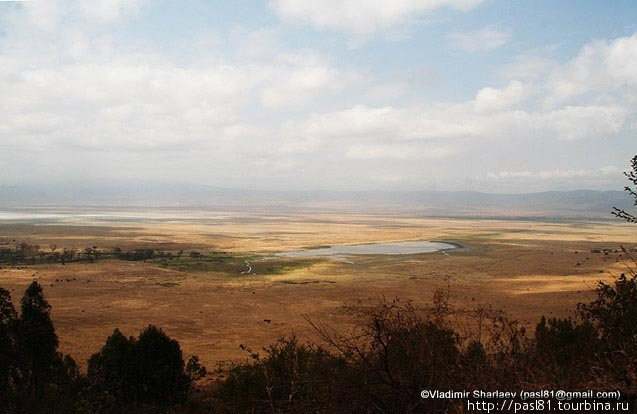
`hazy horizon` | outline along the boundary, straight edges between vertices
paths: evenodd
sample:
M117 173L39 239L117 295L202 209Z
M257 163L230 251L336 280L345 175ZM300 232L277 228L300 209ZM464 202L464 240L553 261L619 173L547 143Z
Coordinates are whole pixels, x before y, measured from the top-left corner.
M499 194L470 191L430 191L377 190L355 191L331 190L295 190L283 189L274 191L222 188L203 185L175 185L160 183L151 186L139 183L84 183L79 185L44 186L40 187L20 186L0 186L0 211L17 212L60 210L64 215L76 212L94 212L115 210L144 209L150 218L152 209L178 209L186 212L200 209L238 212L251 210L300 212L309 210L320 211L406 213L431 216L535 217L612 219L611 211L616 207L629 210L633 207L631 199L625 192L616 190L604 191L592 190L554 191L531 193Z
M567 3L552 1L512 3L501 0L403 0L384 3L365 1L274 0L233 2L114 0L90 2L54 1L0 1L0 182L0 186L49 186L133 182L143 185L205 185L230 189L358 191L476 191L490 193L527 193L554 190L622 190L630 157L637 152L637 9L633 1Z

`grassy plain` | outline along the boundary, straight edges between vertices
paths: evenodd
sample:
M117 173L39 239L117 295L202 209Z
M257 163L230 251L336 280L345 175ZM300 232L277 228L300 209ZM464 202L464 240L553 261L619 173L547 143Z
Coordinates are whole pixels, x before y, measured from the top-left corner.
M492 305L531 327L541 316L569 316L578 302L588 300L598 280L611 280L625 269L619 250L620 244L633 249L637 240L635 227L617 222L429 218L406 214L376 214L313 212L164 212L149 220L144 212L126 220L113 216L109 220L69 216L63 219L0 220L0 244L9 245L23 241L45 247L51 246L82 249L90 245L106 251L118 247L124 250L147 248L169 252L185 251L182 259L169 261L156 259L135 262L111 259L80 263L4 266L0 270L0 286L10 290L16 303L31 280L38 280L45 288L63 352L72 354L81 364L98 349L116 326L128 335L135 335L148 324L157 324L180 342L185 354L198 354L204 364L214 367L217 362L247 357L238 345L244 344L258 350L286 333L312 339L315 335L303 317L324 321L345 330L350 322L339 310L344 305L395 297L420 303L429 303L436 288L449 288L453 305L464 307ZM358 256L346 260L273 258L272 253L317 246L408 240L445 240L466 246L450 252L395 256ZM187 256L191 250L206 254L205 261ZM245 260L249 260L254 272L247 275Z

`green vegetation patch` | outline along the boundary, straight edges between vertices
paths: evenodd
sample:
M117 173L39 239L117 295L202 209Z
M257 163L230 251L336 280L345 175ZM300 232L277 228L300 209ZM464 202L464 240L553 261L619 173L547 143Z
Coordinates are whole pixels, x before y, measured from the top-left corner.
M265 260L252 263L251 264L253 268L253 273L260 275L274 275L285 274L299 269L308 268L308 269L315 264L319 260L305 259L278 259L276 260Z
M317 260L299 259L272 259L259 256L237 256L224 252L191 252L169 256L157 257L147 260L147 262L156 264L164 268L185 272L217 273L234 276L265 275L271 275L284 274L298 269L311 267Z

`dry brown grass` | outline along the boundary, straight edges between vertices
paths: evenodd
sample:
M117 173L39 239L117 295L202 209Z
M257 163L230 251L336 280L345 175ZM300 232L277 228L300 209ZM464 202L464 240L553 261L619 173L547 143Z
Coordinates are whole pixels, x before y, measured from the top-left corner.
M124 249L145 247L163 250L226 251L249 254L296 249L310 246L424 239L453 241L467 246L466 250L451 252L449 256L438 253L393 257L388 256L358 257L347 263L325 260L279 274L240 276L201 272L180 272L149 263L108 260L92 263L6 267L0 269L0 286L10 289L17 303L30 280L40 280L53 307L53 315L63 351L72 354L82 363L96 351L115 327L132 336L149 324L157 324L179 341L187 354L198 354L204 364L213 365L217 362L246 356L238 347L243 342L255 349L273 342L278 336L294 332L301 338L315 335L302 316L342 326L349 322L338 313L341 305L387 297L399 297L413 300L416 304L429 302L435 289L451 285L451 302L464 307L491 304L527 324L534 324L542 314L557 316L567 315L577 302L589 299L598 279L610 280L624 270L616 254L590 253L595 248L617 249L621 243L633 246L634 227L618 223L544 223L536 221L439 219L409 217L405 215L338 214L255 214L224 213L220 219L145 221L112 224L107 226L84 222L65 225L0 224L0 241L18 240L48 246L81 248L93 245L106 249L118 246Z

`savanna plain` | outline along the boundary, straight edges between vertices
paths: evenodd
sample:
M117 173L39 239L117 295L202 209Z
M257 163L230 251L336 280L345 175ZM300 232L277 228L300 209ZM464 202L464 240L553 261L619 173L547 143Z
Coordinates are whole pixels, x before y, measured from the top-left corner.
M610 282L626 270L624 246L629 252L635 249L634 227L611 220L427 217L410 212L353 212L266 210L223 211L180 209L78 211L60 208L40 213L0 217L0 247L13 247L20 243L39 246L43 252L92 249L96 259L64 263L0 264L0 286L11 291L15 304L33 279L41 283L50 305L62 352L73 355L82 366L117 326L126 335L135 335L150 323L158 326L180 343L186 356L196 354L207 367L247 358L243 345L256 350L292 333L303 340L318 340L310 319L347 331L352 322L342 310L343 306L397 298L419 305L430 305L435 291L445 291L453 307L471 309L490 306L532 328L542 315L564 318L573 314L576 303L590 301L599 280ZM418 240L444 241L456 245L455 249L421 254L320 257L284 257L278 253L327 246ZM122 260L111 253L151 251L153 255L137 260Z

